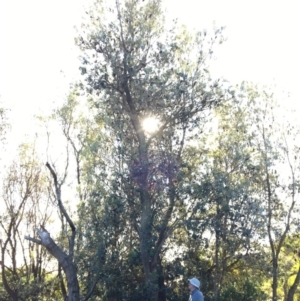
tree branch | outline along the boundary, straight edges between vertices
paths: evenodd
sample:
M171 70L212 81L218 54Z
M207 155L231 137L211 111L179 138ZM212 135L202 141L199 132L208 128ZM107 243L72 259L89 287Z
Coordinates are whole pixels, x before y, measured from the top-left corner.
M35 238L29 237L31 236L24 236L25 239L29 241L31 241L39 245L43 245L41 240L39 240Z
M81 299L81 301L86 301L91 297L96 286L101 277L102 276L100 276L96 278L93 283L89 291L86 295L86 296Z
M71 228L71 229L73 233L76 229L73 223L73 222L66 211L62 203L61 196L61 189L59 184L58 183L57 176L55 172L49 163L47 161L46 166L49 170L52 176L53 177L56 194L57 199L59 207L63 215L66 219Z

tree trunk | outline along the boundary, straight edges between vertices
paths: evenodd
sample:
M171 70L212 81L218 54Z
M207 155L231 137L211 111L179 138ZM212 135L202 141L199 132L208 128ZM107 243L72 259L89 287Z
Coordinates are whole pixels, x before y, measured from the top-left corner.
M67 301L79 301L80 299L79 290L79 286L77 278L77 273L72 261L72 257L61 250L53 240L50 236L50 234L45 230L42 231L37 229L37 232L41 240L40 241L30 237L24 237L27 239L39 244L45 246L49 253L54 257L55 257L61 266L66 276L68 290L68 294Z
M145 300L150 301L158 301L158 278L157 267L153 265L151 260L149 260L147 266L149 267L144 267L145 279L146 288L145 289Z
M153 268L152 261L150 256L151 242L151 208L150 199L147 191L143 190L141 192L141 201L143 209L142 208L141 224L139 232L140 240L140 244L141 258L145 277L146 287L146 296L147 300L152 300L153 298L149 296L152 295L154 289L153 284Z
M5 290L10 297L12 301L18 301L19 299L17 291L11 288L7 279L6 274L7 270L5 264L5 257L6 245L7 245L9 241L9 237L4 244L3 247L0 243L1 251L1 262L0 260L1 268L1 273L3 286ZM0 242L1 244L1 239Z
M272 287L272 301L277 301L277 289L278 285L277 268L277 258L275 257L273 257L273 265L272 276L273 280Z
M220 268L219 256L220 244L220 212L219 205L217 205L217 217L215 223L215 240L216 238L215 245L215 263L214 282L214 301L217 301L219 298L219 288Z
M68 301L79 301L80 297L79 292L79 285L78 283L76 270L72 262L71 262L68 257L66 261L66 266L65 268L63 267L65 274L66 274L68 291Z
M218 255L219 247L219 241L218 237L216 237L216 241L215 258L215 264L214 281L214 301L216 301L218 300L219 292L218 293L219 289L218 290L219 275L220 270L219 267L219 253Z
M166 301L166 293L165 289L164 278L163 267L161 263L161 261L159 258L158 267L158 301Z
M293 301L294 299L294 295L299 284L300 280L300 267L299 267L296 278L294 282L290 288L289 288L287 296L287 301Z

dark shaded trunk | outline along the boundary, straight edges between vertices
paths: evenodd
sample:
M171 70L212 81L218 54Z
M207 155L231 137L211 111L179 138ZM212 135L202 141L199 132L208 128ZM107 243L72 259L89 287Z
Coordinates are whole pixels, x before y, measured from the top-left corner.
M215 262L214 281L214 301L217 301L219 298L219 291L220 271L220 261L219 257L220 243L220 226L221 228L220 219L220 209L218 204L217 206L217 215L215 223Z
M294 282L290 288L289 288L287 296L287 301L292 301L294 300L294 296L299 284L300 280L300 267L299 267L296 278Z
M277 257L273 258L273 263L272 278L273 282L272 280L272 301L277 301L277 290L278 284L277 267L278 263L277 262L277 258L275 258Z
M6 273L7 273L7 269L5 265L5 257L6 247L8 243L9 239L9 237L4 244L5 245L1 246L1 262L0 260L1 266L1 273L3 286L5 290L10 297L12 301L18 301L19 299L17 291L11 288L8 281ZM14 277L14 275L11 276Z
M10 297L12 301L19 301L18 295L16 291L12 289L11 288L8 283L5 273L6 269L2 267L2 280L4 288L7 293Z
M67 260L67 264L65 268L63 267L65 274L66 274L68 291L68 301L78 301L80 300L79 289L79 284L77 278L77 273L74 265L68 258Z
M164 281L164 274L163 267L160 260L159 259L158 268L158 301L166 301L166 289Z

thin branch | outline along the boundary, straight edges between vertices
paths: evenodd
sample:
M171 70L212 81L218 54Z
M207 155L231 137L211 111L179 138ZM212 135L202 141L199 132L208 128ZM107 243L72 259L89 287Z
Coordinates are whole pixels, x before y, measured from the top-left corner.
M81 299L81 301L86 301L91 297L96 286L101 277L100 274L94 281L89 291L86 295L86 296Z
M277 247L277 255L280 251L282 246L290 227L290 222L291 216L295 203L295 176L293 167L290 160L289 150L288 145L285 134L283 134L286 147L286 154L288 162L292 176L292 202L290 207L288 211L287 218L286 226L284 231L280 239L279 243Z
M57 176L55 172L49 163L47 161L46 166L49 170L52 176L53 177L56 194L57 199L59 207L59 208L66 219L70 226L72 231L75 231L76 228L75 227L72 220L71 219L65 209L62 203L61 196L61 185L58 184Z
M60 284L61 290L64 300L67 300L67 292L64 282L61 271L62 271L62 267L60 263L58 265L58 276L60 280Z
M61 198L61 184L58 184L57 176L55 172L49 163L47 161L46 166L49 170L53 178L54 182L55 189L56 193L56 196L58 203L60 211L66 219L71 229L72 233L70 238L69 239L69 255L72 259L74 255L75 238L76 232L76 228L73 222L64 207Z

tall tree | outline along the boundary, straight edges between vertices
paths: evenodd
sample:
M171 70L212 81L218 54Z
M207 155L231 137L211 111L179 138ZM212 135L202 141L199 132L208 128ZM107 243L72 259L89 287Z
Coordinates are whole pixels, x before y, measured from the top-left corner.
M207 70L207 58L212 54L212 45L221 38L220 30L216 30L212 38L206 38L206 32L200 32L195 35L188 34L186 30L165 29L160 1L154 0L145 1L127 0L117 1L106 9L101 0L89 13L90 20L83 26L83 30L77 41L83 51L81 72L86 76L87 92L93 95L93 105L102 116L105 112L107 129L118 142L117 144L124 168L123 174L114 174L121 188L121 198L132 211L131 224L139 238L139 247L145 280L145 299L157 300L159 293L158 281L159 265L166 240L177 226L181 219L178 203L181 197L180 190L181 185L180 172L183 161L182 153L186 142L200 122L204 122L205 112L214 106L225 96L217 81L212 81ZM154 118L157 123L156 131L149 133L143 123L146 118Z

